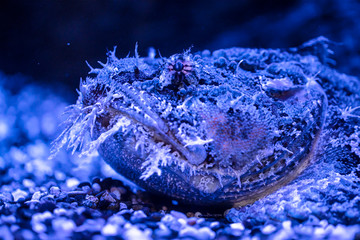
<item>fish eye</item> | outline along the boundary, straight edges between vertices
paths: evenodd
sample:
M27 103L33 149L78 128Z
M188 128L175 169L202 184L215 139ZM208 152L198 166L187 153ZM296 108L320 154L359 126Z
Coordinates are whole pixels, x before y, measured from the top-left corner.
M183 63L181 61L177 61L174 66L174 70L177 71L182 71L184 67Z

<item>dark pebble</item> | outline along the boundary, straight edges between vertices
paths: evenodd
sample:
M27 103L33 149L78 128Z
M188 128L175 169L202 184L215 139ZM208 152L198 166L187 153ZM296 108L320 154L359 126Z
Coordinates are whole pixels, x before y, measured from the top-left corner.
M144 206L141 210L147 215L151 214L150 213L150 208L146 206Z
M86 220L87 219L86 216L85 216L82 214L75 214L73 217L73 219L76 225L79 226L83 224Z
M101 180L100 178L96 177L92 179L92 184L96 183L100 184Z
M355 240L360 240L360 232L359 232L355 234L354 239Z
M82 183L78 184L77 188L81 188L80 189L85 186L87 186L91 187L91 184L88 182L80 182Z
M76 202L76 199L73 197L68 197L66 200L66 202L70 203L75 202Z
M29 207L24 205L20 207L19 207L16 212L16 215L20 218L24 220L31 220L32 216L35 212L34 210L29 209ZM20 221L23 222L25 221Z
M42 201L38 206L37 210L40 212L44 212L46 211L53 212L56 207L57 207L54 201L53 201L45 200L47 201Z
M70 209L72 208L70 203L68 202L58 202L57 205L59 208Z
M98 208L101 210L106 210L107 208L110 204L110 202L104 200L100 200L98 204Z
M132 204L132 209L136 211L138 210L142 210L143 209L143 205L138 204L134 204L133 206Z
M105 178L104 180L99 183L102 189L105 189L110 190L112 186L113 187L122 187L124 186L122 182L121 181L110 178Z
M155 221L160 221L161 219L161 218L165 215L158 212L153 212L155 213L151 213L149 219L153 219Z
M111 202L108 206L107 208L108 210L117 211L119 210L119 203L117 202Z
M95 195L98 199L99 198L107 191L105 190L104 190L100 192Z
M146 221L146 223L147 227L152 228L150 229L154 229L153 230L158 228L158 222L154 221Z
M66 202L68 198L68 197L67 193L63 192L61 192L59 196L56 198L56 202Z

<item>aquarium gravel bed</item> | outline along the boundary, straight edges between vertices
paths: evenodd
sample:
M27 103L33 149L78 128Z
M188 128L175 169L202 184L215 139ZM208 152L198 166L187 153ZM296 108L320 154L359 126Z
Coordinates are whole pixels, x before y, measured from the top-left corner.
M62 112L69 103L62 97L61 91L52 86L37 85L25 80L22 75L10 76L0 74L0 231L2 239L165 239L360 239L360 208L359 171L348 171L338 161L330 161L338 152L331 153L308 169L298 178L289 185L249 206L227 209L217 209L185 205L174 200L153 196L134 185L113 171L96 153L80 158L76 152L74 155L62 149L54 159L49 160L51 141L61 132Z

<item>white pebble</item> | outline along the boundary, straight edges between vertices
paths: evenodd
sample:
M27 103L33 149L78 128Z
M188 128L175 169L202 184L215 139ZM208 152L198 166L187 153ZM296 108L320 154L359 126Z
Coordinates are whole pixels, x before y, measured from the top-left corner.
M110 223L107 224L103 227L101 231L102 235L107 236L113 236L117 235L118 230L118 226L115 224L108 224Z
M67 187L71 189L72 188L77 187L75 186L79 185L80 182L79 181L77 178L69 178L68 180L67 178L66 185Z
M196 228L190 226L186 226L186 227L180 230L179 232L179 236L180 238L191 237L196 238L197 236L197 229L194 229Z
M5 138L9 135L10 131L8 124L4 119L1 119L0 122L0 139L1 141L5 139L7 139Z
M355 234L360 231L360 227L356 225L347 227L343 225L339 224L333 230L330 239L340 239L345 240L349 239L349 240L354 238Z
M182 227L186 226L187 224L187 220L182 218L178 218L180 219L177 219L178 223L180 223Z
M180 230L179 233L179 237L181 238L185 238L187 237L202 240L207 240L214 239L216 234L211 229L207 227L203 227L199 229L197 229L191 226L186 226L186 227Z
M161 222L165 223L166 224L171 224L174 220L175 219L172 215L168 214L166 214L163 218L162 216Z
M233 229L241 230L241 231L245 229L244 225L241 223L233 223L229 225L231 226L230 227Z
M314 234L316 237L317 238L323 238L325 234L325 232L324 228L320 227L316 227L314 230Z
M142 231L138 228L134 226L130 226L124 234L124 239L127 240L135 240L133 239L140 240L150 240L151 232L150 230L150 233L148 229L148 231Z
M34 192L32 196L32 199L30 200L35 201L39 201L41 196L42 196L41 192L39 191L35 192Z
M69 236L74 230L76 227L75 223L71 220L63 218L57 218L59 219L54 219L52 222L53 229L57 232L66 235L64 236Z
M160 238L170 236L171 234L171 230L162 223L160 223L162 222L158 223L158 229L155 230L155 232L156 236Z
M19 189L15 190L17 191L12 192L12 196L13 196L15 202L17 202L20 198L24 198L24 199L26 198L28 194L26 192Z
M184 213L173 210L170 212L171 215L178 219L180 218L185 219L187 219L186 215Z
M10 154L11 159L12 159L16 162L21 163L25 163L28 159L26 154L18 148L14 147L11 147L9 154Z
M66 179L66 177L65 173L64 173L60 171L55 170L54 173L55 178L59 181L62 181Z
M54 214L58 216L62 215L66 215L67 212L66 209L62 208L57 208L55 209L54 210Z
M270 224L266 226L261 230L263 234L268 234L266 235L273 233L276 229L276 227L274 225Z
M40 223L34 223L32 226L32 228L35 232L40 233L45 232L46 230L46 226L44 224Z
M216 235L215 232L210 229L211 228L205 227L203 227L198 230L198 235L199 239L203 239L205 240L210 239L214 239Z
M51 194L55 196L56 197L58 197L59 196L61 191L59 187L55 186L52 186L49 191L50 193Z
M291 221L284 221L282 224L283 228L286 230L291 230Z
M328 221L324 219L325 220L321 220L319 223L321 227L322 226L324 228L328 226Z
M52 218L52 214L48 211L46 211L42 213L35 213L32 218L32 221L37 222L41 222L47 220L45 219L49 219Z
M105 220L101 218L97 219L87 219L83 224L78 227L77 227L76 231L79 232L89 231L90 232L101 232L102 229L105 224Z
M131 222L132 221L139 219L145 218L147 217L145 213L141 210L137 210L139 211L135 211L132 215L131 218Z
M220 223L217 221L212 222L210 224L210 228L214 228L219 227Z
M126 221L123 216L118 215L114 215L112 216L108 219L108 223L117 225L118 226L124 225L126 222Z
M23 181L22 182L25 187L30 188L34 188L35 186L35 185L34 181L33 181L29 179L23 179Z

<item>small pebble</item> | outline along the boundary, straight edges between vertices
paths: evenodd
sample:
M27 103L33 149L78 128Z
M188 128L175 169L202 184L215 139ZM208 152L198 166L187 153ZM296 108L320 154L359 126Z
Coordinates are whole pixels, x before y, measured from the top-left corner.
M155 235L159 238L165 238L170 236L172 232L171 231L171 230L162 223L160 223L159 222L158 227L155 231Z
M106 224L102 229L101 231L102 235L107 236L113 236L117 235L118 231L118 226L115 224Z
M55 179L59 181L64 181L66 178L66 176L63 172L55 170L54 173Z
M283 229L288 230L292 229L291 228L291 221L284 221L282 224Z
M197 222L197 218L193 217L191 219L190 217L187 221L187 224L191 226L194 226Z
M276 230L276 227L274 225L270 224L268 225L267 225L261 229L261 232L266 235L268 235L272 233Z
M25 200L26 196L27 198L28 193L22 190L18 189L13 192L12 193L13 198L15 202L17 202L22 199L23 200Z
M221 225L220 224L218 221L214 221L210 223L210 228L212 229L217 228Z
M96 192L100 192L101 191L101 187L99 183L95 183L92 185L92 189Z
M16 223L16 219L14 215L10 215L6 216L7 215L2 215L0 218L3 223L12 224Z
M62 208L58 208L54 209L54 214L58 216L65 215L68 213L66 209Z
M241 230L241 231L245 229L244 225L241 223L233 223L229 225L231 226L230 227L233 229Z
M120 212L122 210L128 209L127 205L125 203L121 202L120 201L119 208Z
M132 227L128 227L123 236L125 240L135 240L133 239L140 240L150 240L151 232L147 231L142 231L138 228L135 226L130 226Z
M142 219L147 218L147 215L141 210L137 210L139 211L134 211L132 215L130 220L133 221L138 221Z
M198 218L202 217L202 213L198 212L197 212L193 215L197 218Z
M31 199L33 201L39 201L42 195L43 194L39 191L35 192L34 192Z
M6 225L4 225L0 226L1 239L2 238L4 240L13 240L14 238L10 230Z
M72 220L64 218L56 218L58 219L54 219L52 222L53 229L59 233L64 236L70 236L72 232L73 232L76 227L75 223Z
M108 202L115 203L116 201L116 200L107 190L101 195L100 200L100 201L104 201L104 200Z
M59 196L61 192L60 188L56 186L52 186L49 191L50 193L51 194L55 196L55 197L59 197Z
M187 217L184 213L173 210L169 212L171 213L170 214L174 217L178 219L180 218L185 219L187 219Z
M14 197L13 196L10 192L3 191L1 192L0 193L0 200L4 202L10 202L14 201Z
M77 178L70 178L66 180L66 187L70 189L72 189L77 186L78 186L80 182L79 181Z
M122 200L121 199L121 194L120 190L116 187L112 187L110 190L110 194L118 201Z
M33 181L29 179L23 179L23 181L22 182L24 186L30 189L30 188L34 188L36 186L34 181Z
M201 239L206 240L210 239L214 239L216 235L215 232L210 229L211 228L205 227L201 227L203 228L198 229L198 238Z

